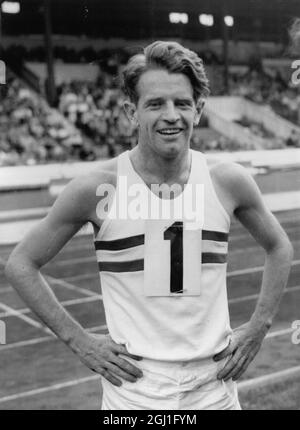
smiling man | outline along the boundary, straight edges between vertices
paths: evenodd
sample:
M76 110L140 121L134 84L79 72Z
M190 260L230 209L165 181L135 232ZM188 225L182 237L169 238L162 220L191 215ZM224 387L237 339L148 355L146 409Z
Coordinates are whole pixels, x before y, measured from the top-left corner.
M59 197L47 217L27 235L12 253L6 268L8 278L28 304L85 365L102 376L103 396L102 409L136 410L141 409L240 409L235 381L243 374L257 353L275 315L289 272L292 256L292 247L286 235L274 217L265 206L256 184L243 167L229 163L218 164L209 169L204 154L190 150L190 141L194 125L198 124L209 89L202 61L195 53L174 42L155 42L130 60L123 72L124 91L129 96L124 108L132 122L138 129L138 146L105 163L97 170L71 182ZM40 270L87 221L94 226L95 243L109 336L95 336L83 329L57 301ZM265 250L265 266L259 299L250 321L232 331L230 326L226 288L226 271L230 220L235 215ZM138 184L143 188L143 198L155 204L170 208L183 204L187 186L203 185L202 220L189 229L184 217L172 216L159 219L120 219L111 215L122 198L119 190L125 176L129 192ZM98 192L100 184L107 184L115 190L107 211L107 216L98 217L97 206L105 196ZM153 184L158 185L157 192L153 192Z

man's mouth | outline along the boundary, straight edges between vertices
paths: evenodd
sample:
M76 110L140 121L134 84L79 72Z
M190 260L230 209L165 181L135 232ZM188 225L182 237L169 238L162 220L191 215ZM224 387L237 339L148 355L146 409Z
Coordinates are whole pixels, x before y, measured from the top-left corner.
M169 136L175 135L179 134L182 130L181 128L163 128L165 129L158 130L158 133L162 135Z

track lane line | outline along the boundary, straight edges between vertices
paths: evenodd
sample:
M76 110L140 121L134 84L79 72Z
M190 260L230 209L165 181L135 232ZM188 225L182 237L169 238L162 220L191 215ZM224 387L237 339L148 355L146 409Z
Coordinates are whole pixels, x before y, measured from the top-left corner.
M26 316L22 314L18 311L2 303L0 303L0 308L10 314L9 316L15 316L25 322L32 326L45 332L49 334L53 335L53 332L48 328L39 323L31 318Z
M251 295L245 296L229 299L228 302L230 304L235 304L253 300L258 299L259 295L260 294L255 294ZM283 295L291 292L295 292L300 291L300 285L295 285L297 286L290 287L285 289L283 293Z
M59 279L51 276L45 275L46 280L47 280L63 287L70 290L82 293L84 295L92 297L98 295L98 294L91 291L87 289L79 287L62 279Z
M238 387L239 391L244 391L256 388L270 384L274 384L296 376L300 376L300 366L296 366L279 371L259 377L254 378L239 382Z
M93 302L98 300L103 301L103 296L94 294L92 297L86 297L82 298L72 299L60 302L61 305L66 306L70 306L87 303ZM228 300L228 304L230 305L258 299L259 294L250 295L234 298ZM300 285L298 286L286 288L282 294L287 294L287 293L300 291ZM21 308L21 309L14 310L21 314L25 315L32 312L30 308ZM13 315L9 311L7 312L0 313L0 318L6 318Z
M47 386L41 388L23 392L16 394L7 396L0 398L0 404L16 400L23 398L35 396L37 395L59 390L65 388L71 387L85 383L94 381L98 380L100 383L100 375L92 375L94 376L85 377L53 385ZM100 395L100 390L99 393Z
M227 272L227 277L240 275L241 274L247 274L262 271L264 268L264 266L254 266L256 267L247 268L233 271ZM84 259L77 259L71 260L73 259L62 261L57 263L57 266L63 266L73 264L79 264L83 262L86 263L96 262L96 259L93 257L88 257ZM292 262L292 266L300 264L300 260L295 260ZM53 278L51 279L55 279L57 278Z
M0 345L0 352L5 350L16 349L23 347L30 346L42 343L48 341L59 340L55 335L53 336L49 336L41 337L23 341L15 342L10 344L4 345ZM275 330L271 332L266 335L265 339L270 339L290 334L295 330L291 328L286 328L282 329ZM98 331L107 330L107 326L105 323L104 325L92 327L87 329L87 331L92 333Z
M91 279L93 278L99 282L99 286L100 286L99 273L92 274L88 273L86 274L70 276L61 279L67 282L77 281Z
M255 241L255 240L251 234L245 230L245 233L242 233L237 235L233 235L233 234L229 236L229 243L232 242L247 238L251 239ZM299 231L299 225L295 226L285 227L283 227L284 231L287 232Z
M59 303L64 306L70 306L87 303L93 302L98 300L103 301L103 296L100 294L93 294L89 297L66 300ZM259 294L250 295L234 298L228 300L228 305L236 304L258 299ZM30 308L23 308L15 310L16 309L11 308L12 310L17 312L22 315L28 314L32 312ZM289 287L284 290L283 295L291 292L295 292L300 290L300 284L299 286ZM13 315L11 311L0 313L0 318L6 318Z
M56 384L42 387L37 389L27 391L7 396L0 398L0 404L6 403L10 401L14 401L23 398L32 397L38 395L60 390L66 388L72 387L86 383L98 380L100 383L100 375L94 375L92 376L79 378L61 383ZM238 388L239 392L245 391L251 389L259 387L264 386L270 383L274 384L280 382L289 378L294 377L300 375L300 366L296 366L280 371L271 373L267 375L238 382Z
M4 345L0 345L0 352L13 349L17 349L23 347L35 345L43 343L49 341L59 340L57 336L54 333L53 336L46 336L32 339L23 341L16 342L9 344ZM106 324L104 325L96 326L86 329L89 332L93 333L97 331L100 331L107 330L107 326Z
M60 302L61 305L66 306L71 306L79 304L83 304L93 302L98 300L102 300L102 295L95 295L91 297L86 297L82 298L72 299ZM22 308L24 309L20 309L16 310L19 314L24 315L28 314L32 312L32 310L28 308ZM0 318L4 318L12 316L11 310L6 312L0 313ZM12 309L14 308L9 308Z
M250 252L254 251L261 250L261 252L263 252L263 248L261 248L258 244L255 246L244 247L242 248L243 254L246 250L247 252L252 251ZM240 254L242 249L235 249L233 250L229 250L228 254L230 259L231 254L232 255ZM292 242L293 246L300 244L300 240L296 240Z
M257 266L255 267L254 267L243 269L227 272L227 277L239 276L240 275L253 273L263 271L264 267L265 266ZM294 260L291 265L294 266L298 265L300 262L300 260Z

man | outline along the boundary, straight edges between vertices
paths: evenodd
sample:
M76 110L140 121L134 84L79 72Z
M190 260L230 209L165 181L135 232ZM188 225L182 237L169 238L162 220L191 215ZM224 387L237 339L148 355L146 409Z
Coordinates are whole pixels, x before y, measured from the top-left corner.
M143 54L134 56L123 71L124 90L130 98L124 105L132 124L138 127L138 145L132 150L102 164L101 168L71 182L61 194L47 217L28 234L12 253L6 267L7 277L30 307L79 358L87 366L102 376L103 394L102 409L240 409L235 383L256 355L275 315L289 272L292 256L292 247L286 235L274 217L265 206L256 184L243 167L230 163L217 164L209 172L204 155L188 149L193 129L199 121L208 91L208 83L202 62L196 54L174 42L155 42L146 48ZM57 301L40 270L86 222L90 222L93 227L109 336L95 336L84 330ZM260 297L250 321L233 332L230 328L226 290L226 263L230 219L234 214L265 250L266 258ZM126 178L129 195L137 184L143 190L141 195L153 204L169 209L178 203L182 205L189 186L203 186L199 195L202 213L200 218L187 222L184 216L158 219L114 216L124 200L123 184ZM111 201L99 187L105 183L115 190ZM173 196L166 199L168 186L175 186ZM156 192L152 184L165 185ZM107 206L106 216L100 211Z

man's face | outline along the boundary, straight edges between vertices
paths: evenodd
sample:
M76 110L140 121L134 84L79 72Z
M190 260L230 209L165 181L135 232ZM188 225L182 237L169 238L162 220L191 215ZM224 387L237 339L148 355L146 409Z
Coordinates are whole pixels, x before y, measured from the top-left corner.
M163 157L175 157L180 153L184 152L188 148L193 129L193 125L199 121L201 113L201 109L196 106L193 96L193 89L188 77L179 73L169 73L165 70L159 69L145 72L141 77L137 85L137 89L139 97L137 105L133 107L133 112L139 127L139 144L150 146L152 150Z

